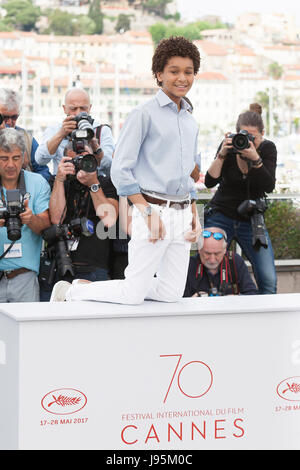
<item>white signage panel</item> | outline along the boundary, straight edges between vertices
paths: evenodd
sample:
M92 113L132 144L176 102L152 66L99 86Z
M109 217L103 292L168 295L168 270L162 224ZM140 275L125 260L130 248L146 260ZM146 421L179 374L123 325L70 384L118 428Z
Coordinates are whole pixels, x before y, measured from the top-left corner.
M18 449L121 449L125 450L194 449L300 449L300 311L237 313L233 305L233 313L185 313L173 315L143 315L143 306L133 317L95 318L76 318L15 322L19 332L19 365L13 361L10 375L19 377L17 381L11 380L11 384L19 383L18 403L10 404L10 414L18 413ZM6 348L6 363L0 366L0 373L10 368L10 348ZM0 429L2 435L5 423L1 420Z

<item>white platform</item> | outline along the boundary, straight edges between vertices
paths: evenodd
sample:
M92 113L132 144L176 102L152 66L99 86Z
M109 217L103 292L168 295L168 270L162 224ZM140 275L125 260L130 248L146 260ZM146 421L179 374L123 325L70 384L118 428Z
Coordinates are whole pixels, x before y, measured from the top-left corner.
M0 304L0 449L7 449L245 449L300 449L300 294L283 294L271 296L250 296L184 299L177 303L144 302L141 306L127 306L93 302Z

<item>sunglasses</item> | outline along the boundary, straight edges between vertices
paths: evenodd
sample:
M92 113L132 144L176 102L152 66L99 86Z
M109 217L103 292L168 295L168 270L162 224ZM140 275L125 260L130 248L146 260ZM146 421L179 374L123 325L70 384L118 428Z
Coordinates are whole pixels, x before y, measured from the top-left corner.
M223 233L219 232L212 232L207 230L203 230L202 234L203 238L210 238L212 235L214 239L217 240L225 239L226 242L227 238Z
M8 116L6 115L2 115L3 120L6 122L11 119L12 120L14 121L18 119L19 115L20 114L16 114Z

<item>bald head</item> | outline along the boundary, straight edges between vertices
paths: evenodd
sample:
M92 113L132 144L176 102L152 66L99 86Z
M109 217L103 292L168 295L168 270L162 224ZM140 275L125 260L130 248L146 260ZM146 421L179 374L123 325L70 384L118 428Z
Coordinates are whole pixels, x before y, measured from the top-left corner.
M226 238L226 232L218 227L205 227L205 230L214 233L218 232L224 236L220 240L216 240L212 234L210 237L206 238L201 237L203 244L201 248L199 246L199 253L201 261L211 272L216 273L223 258L226 252L227 245Z
M88 93L84 89L78 88L73 88L68 90L65 96L65 103L63 107L65 114L70 115L76 115L81 112L85 112L89 113L91 108L90 99Z

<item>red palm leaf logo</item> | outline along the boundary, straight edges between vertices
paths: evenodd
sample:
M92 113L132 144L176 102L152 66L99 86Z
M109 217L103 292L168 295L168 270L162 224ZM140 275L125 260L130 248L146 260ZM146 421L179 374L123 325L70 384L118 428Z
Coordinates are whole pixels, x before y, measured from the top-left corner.
M86 405L87 401L87 397L83 393L78 390L65 388L66 389L61 389L53 390L46 394L43 398L41 402L42 406L44 410L50 413L60 415L72 414L77 412L82 409Z
M52 396L54 400L46 406L50 407L54 404L56 404L63 407L65 406L69 406L76 405L81 401L81 398L79 397L71 397L60 395L56 398L53 394Z
M300 401L300 379L299 375L294 377L290 377L280 382L278 386L277 387L277 394L282 398L289 401Z

